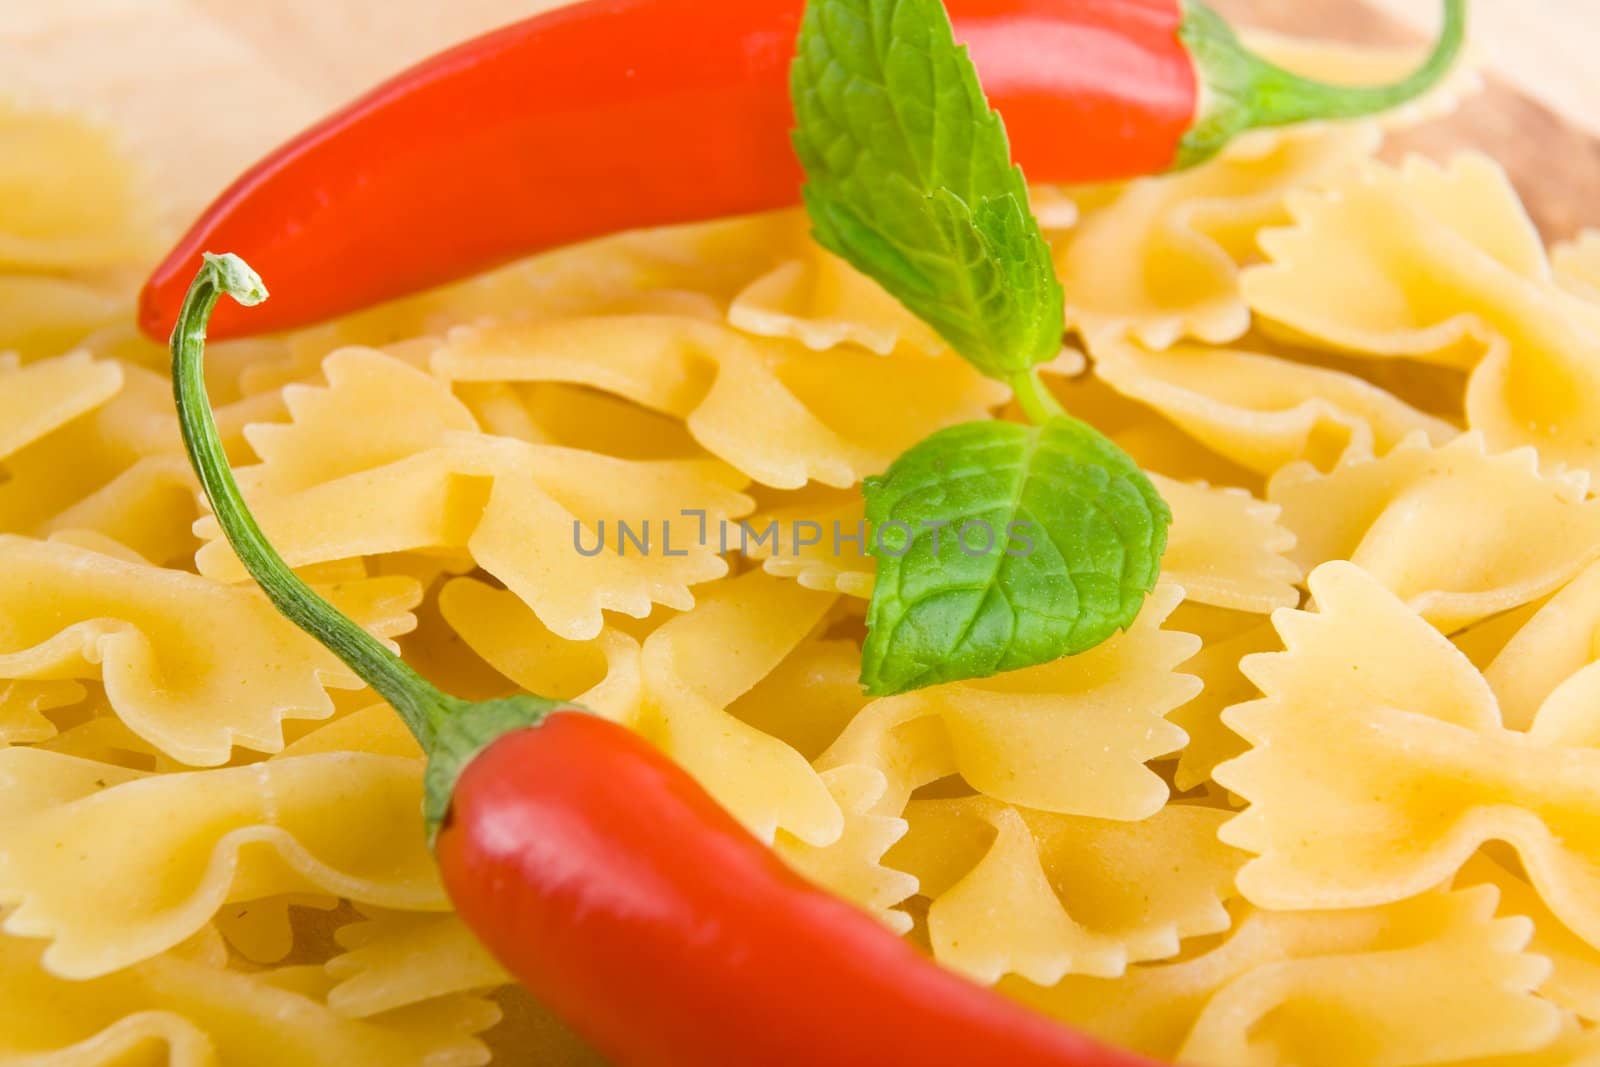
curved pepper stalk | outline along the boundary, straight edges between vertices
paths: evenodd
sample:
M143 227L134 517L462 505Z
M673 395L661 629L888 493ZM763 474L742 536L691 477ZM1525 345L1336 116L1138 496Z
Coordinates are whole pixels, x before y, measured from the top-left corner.
M1234 28L1202 0L1184 0L1184 19L1179 36L1192 57L1205 91L1195 123L1180 144L1177 169L1193 166L1212 158L1236 136L1250 129L1284 126L1306 121L1356 118L1380 113L1411 102L1437 87L1453 68L1465 44L1468 0L1443 0L1444 24L1428 57L1412 74L1385 87L1336 85L1302 77L1273 64L1245 48Z
M208 319L224 294L246 307L260 304L269 296L260 277L239 256L207 254L184 300L171 341L173 385L181 433L193 466L220 525L246 570L280 612L330 650L396 709L429 758L424 807L431 840L446 817L457 780L468 763L491 743L513 730L535 726L560 705L555 701L526 694L485 702L471 703L441 692L301 580L271 544L246 504L223 448L206 391L203 360Z

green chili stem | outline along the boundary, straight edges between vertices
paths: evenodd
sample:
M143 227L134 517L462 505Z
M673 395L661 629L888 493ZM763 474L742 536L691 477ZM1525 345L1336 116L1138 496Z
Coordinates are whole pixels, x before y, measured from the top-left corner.
M246 307L260 303L267 295L260 278L238 256L209 254L186 295L171 341L174 389L180 428L192 464L222 528L239 559L279 611L329 649L395 708L426 751L433 747L440 721L461 703L436 689L381 643L329 603L295 575L263 533L244 500L222 446L205 385L203 361L209 317L224 292Z
M1296 75L1248 51L1230 25L1201 0L1185 0L1185 16L1181 35L1196 64L1209 97L1204 111L1181 145L1178 166L1190 166L1211 157L1234 136L1247 129L1287 125L1310 120L1360 117L1386 111L1418 98L1441 83L1454 66L1464 47L1467 23L1467 0L1443 0L1443 24L1430 55L1413 73L1394 83L1382 86L1348 86L1322 82Z
M1066 415L1065 409L1039 378L1037 368L1032 368L1012 376L1009 382L1021 407L1030 420L1039 426L1052 420Z

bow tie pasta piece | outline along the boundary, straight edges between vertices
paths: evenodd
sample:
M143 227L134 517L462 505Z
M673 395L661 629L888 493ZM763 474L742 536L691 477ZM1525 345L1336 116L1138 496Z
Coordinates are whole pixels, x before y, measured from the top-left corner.
M250 470L249 488L283 495L391 464L445 444L452 433L475 433L479 427L468 409L443 383L376 349L348 348L334 352L321 363L327 386L289 385L282 391L291 423L251 425L243 433L262 463Z
M109 400L21 447L0 462L8 476L0 481L0 530L42 537L61 530L88 530L121 542L154 562L168 563L194 549L189 528L199 514L194 480L183 453L168 380L164 376L129 364L95 364L115 367L123 384ZM240 402L218 412L219 425L230 451L242 446L242 429L247 421L276 417L281 407L276 396ZM23 374L62 361L54 360L24 368Z
M1587 498L1589 479L1584 472L1541 474L1539 456L1530 448L1492 456L1479 434L1467 434L1437 449L1418 439L1407 442L1380 459L1356 457L1324 476L1308 465L1286 467L1269 484L1268 498L1283 508L1282 521L1299 539L1291 557L1307 570L1332 559L1356 562L1445 632L1546 596L1572 578L1600 553L1600 504Z
M51 939L43 961L51 972L77 980L105 975L167 950L194 935L225 905L306 891L395 909L444 911L447 905L418 820L422 768L419 760L352 753L311 754L230 769L152 775L19 746L0 752L0 903L15 904L3 927L13 937Z
M799 237L795 255L753 281L735 297L727 312L730 325L757 336L791 339L817 352L843 345L852 345L887 356L903 345L934 356L949 348L936 332L866 276L810 239L808 222L802 213L792 214Z
M1168 796L1167 784L1145 766L1146 761L1178 751L1187 739L1165 716L1197 693L1199 680L1176 671L1200 647L1197 638L1161 628L1183 597L1179 588L1159 584L1131 628L1087 653L980 681L942 685L870 703L817 762L823 770L854 764L878 771L886 783L879 813L897 815L914 790L948 775L959 774L974 788L997 799L1040 810L1118 820L1143 820L1161 809Z
M1593 310L1554 285L1538 237L1499 166L1481 157L1466 155L1444 170L1414 159L1399 172L1373 165L1326 197L1295 202L1296 227L1262 236L1273 263L1248 274L1244 288L1256 312L1297 336L1359 355L1429 360L1472 370L1466 405L1469 427L1481 431L1496 451L1532 444L1546 461L1600 472L1600 330Z
M679 419L639 406L621 397L583 387L554 383L515 384L501 383L459 383L456 387L486 431L539 444L558 445L626 459L651 460L701 457L705 454Z
M780 830L774 842L775 851L804 876L836 895L850 901L875 916L897 934L906 935L913 927L912 917L897 907L913 896L919 887L916 878L885 863L888 850L905 835L907 824L897 813L904 802L885 804L888 780L883 772L863 765L843 765L820 772L822 779L843 815L843 828L837 839L822 847L814 846Z
M343 1018L322 1001L327 982L311 967L243 974L226 968L226 954L212 937L121 971L87 981L63 979L41 963L38 941L0 937L0 987L8 992L0 1001L0 1061L34 1064L117 1064L158 1061L171 1067L275 1067L290 1062L311 1067L342 1067L370 1063L418 1067L459 1067L486 1062L484 1047L474 1036L496 1023L500 1012L486 1001L454 995L401 1014L368 1020Z
M1258 500L1247 491L1180 482L1154 474L1152 481L1173 512L1167 551L1161 562L1164 579L1182 587L1187 598L1196 602L1231 610L1265 614L1276 608L1296 605L1300 601L1295 585L1301 578L1301 569L1285 555L1295 546L1295 535L1278 522L1280 508Z
M793 579L806 588L839 593L865 600L870 598L876 577L876 562L869 553L870 533L865 526L865 502L858 487L842 490L819 486L779 494L765 494L756 514L743 523L734 546L750 559L759 561L767 574Z
M57 725L45 716L45 712L77 704L87 696L85 688L76 682L64 680L0 680L0 748L10 745L44 742L57 734Z
M249 962L260 965L280 964L294 951L296 939L295 920L290 909L309 909L324 913L334 912L340 903L337 897L304 893L291 893L225 906L213 917L213 925L230 949Z
M0 356L0 461L105 402L120 390L124 379L120 366L112 362L95 360L84 350L22 366L12 357Z
M1163 579L1182 587L1186 596L1194 601L1237 610L1263 613L1298 603L1299 569L1285 555L1293 545L1293 535L1277 523L1278 508L1254 499L1248 492L1187 483L1150 475L1173 514L1163 566ZM793 578L808 588L838 592L863 599L870 598L877 565L867 550L864 502L859 490L842 491L813 487L795 493L769 496L769 505L747 521L737 546L771 575ZM943 536L957 537L953 528Z
M1593 564L1528 618L1515 632L1483 672L1498 700L1506 727L1525 731L1532 726L1539 710L1557 689L1589 666L1600 648L1600 564Z
M1454 426L1413 408L1391 394L1349 374L1246 351L1181 345L1161 353L1132 344L1105 345L1096 350L1095 373L1121 394L1145 404L1211 449L1258 474L1269 475L1294 462L1305 462L1327 471L1347 456L1382 456L1410 436L1421 434L1432 444L1443 445L1458 434Z
M235 744L268 753L282 749L285 718L326 718L333 710L326 688L359 689L360 683L334 656L282 618L258 592L78 548L72 544L0 537L0 679L100 679L112 709L135 733L186 764L204 766L226 763ZM327 590L338 604L378 636L391 637L409 631L420 590L410 578L389 578L349 583Z
M1265 1067L1282 1062L1314 1067L1419 1067L1540 1050L1559 1037L1560 1013L1531 992L1548 972L1548 962L1524 951L1532 929L1525 918L1494 919L1495 890L1481 886L1457 892L1434 892L1385 907L1323 913L1248 911L1225 941L1201 955L1171 963L1137 965L1115 980L1072 975L1048 990L1010 978L1001 987L1066 1022L1160 1060L1209 1067Z
M1555 278L1564 289L1596 305L1600 305L1600 230L1587 230L1574 240L1552 248L1551 258Z
M1067 326L1079 331L1094 349L1105 342L1131 338L1160 350L1187 336L1217 344L1235 340L1250 328L1250 313L1239 290L1239 266L1256 258L1255 238L1261 230L1286 223L1285 198L1293 190L1326 185L1350 171L1375 151L1381 137L1374 123L1360 122L1280 130L1238 142L1210 164L1175 175L1136 181L1125 186L1105 205L1087 212L1076 229L1057 242L1055 261L1066 293Z
M905 813L910 832L889 852L885 862L914 876L930 904L927 921L934 954L939 961L981 982L992 983L1011 973L1045 987L1067 974L1122 975L1129 963L1175 956L1181 939L1226 931L1231 920L1224 906L1243 855L1216 840L1216 831L1228 814L1207 808L1168 806L1143 822L1116 822L1018 809L982 796L959 799L912 801Z
M448 995L489 990L513 981L456 915L390 912L379 914L370 920L341 927L334 936L344 951L324 965L329 978L339 983L328 992L328 1006L346 1018L367 1018Z
M250 434L265 451L263 464L239 472L239 479L267 535L293 565L397 553L462 551L520 595L557 635L583 641L600 634L607 609L643 619L656 603L683 610L693 605L690 586L722 576L728 568L711 544L698 540L701 521L714 525L748 512L751 502L737 491L744 480L715 460L635 461L479 434L470 414L444 384L392 357L369 350L344 350L328 359L329 387L292 391L295 421L287 426L253 427ZM201 573L234 582L245 574L210 517L195 528L207 542L196 557ZM379 421L395 425L366 439L359 428Z
M778 853L812 880L870 911L898 933L909 931L912 919L896 907L917 891L917 879L885 862L885 854L907 832L903 812L914 791L955 773L993 797L1074 814L1136 822L1160 810L1168 794L1165 783L1143 764L1182 746L1185 736L1162 717L1194 695L1198 681L1173 669L1197 649L1196 639L1161 627L1183 596L1173 585L1159 585L1131 629L1088 653L979 683L940 686L873 702L860 712L815 763L845 818L839 839L818 847L779 832Z
M137 187L132 171L107 132L77 117L43 111L26 111L0 103L0 270L59 274L98 271L145 261L155 235L139 221L148 217L139 210L145 191Z
M1310 585L1318 612L1279 612L1274 621L1288 651L1251 657L1243 669L1266 696L1227 710L1223 720L1252 745L1247 753L1216 768L1215 779L1251 805L1222 830L1223 839L1256 855L1239 875L1240 890L1256 905L1279 908L1359 907L1401 899L1446 881L1486 840L1504 840L1519 851L1530 880L1554 915L1592 945L1600 944L1600 887L1594 874L1600 854L1600 808L1591 785L1600 767L1595 707L1600 706L1600 673L1587 668L1554 693L1527 733L1504 729L1492 690L1469 660L1422 618L1355 565L1331 562L1311 574Z
M803 756L785 741L731 713L823 625L835 598L754 571L700 587L694 608L664 623L641 643L609 628L591 642L568 641L551 632L516 595L466 578L452 582L441 592L441 610L466 643L519 686L555 686L539 692L572 691L587 706L635 729L679 762L754 834L770 842L780 828L796 839L821 846L838 839L842 820L833 796ZM769 706L774 699L788 700L787 718L810 714L803 686L793 692L761 696L767 726L778 716Z
M117 328L130 312L125 296L88 283L46 275L9 275L0 270L0 352L12 352L31 359L58 354L93 338L99 331Z
M449 581L439 590L438 605L446 624L479 656L522 691L540 693L557 700L569 700L615 721L628 721L636 715L641 702L640 647L637 639L610 626L588 641L567 640L552 633L516 594L472 578L457 578Z
M1487 312L1505 309L1506 299L1483 299L1507 284L1520 293L1547 286L1552 274L1543 244L1502 167L1482 155L1468 154L1456 157L1446 169L1414 156L1398 169L1371 162L1319 194L1301 194L1290 203L1291 226L1267 232L1260 239L1270 263L1246 271L1242 286L1251 307L1294 339L1325 342L1354 356L1415 358L1471 369L1481 356L1481 345L1472 345L1468 307Z
M29 358L54 354L82 341L93 331L129 313L127 294L135 271L146 264L155 250L148 212L141 210L149 200L109 132L76 116L0 103L0 351L17 351Z
M683 420L702 447L758 482L778 488L798 488L812 480L844 489L886 468L905 449L935 430L985 416L1008 397L1007 390L951 355L934 358L904 351L883 357L850 347L816 353L795 342L746 336L724 326L673 316L617 316L489 326L455 331L433 362L434 371L455 382L560 382L594 387ZM840 381L853 383L848 391L837 388Z
M1263 620L1235 634L1208 640L1199 653L1183 665L1184 670L1201 679L1203 687L1196 697L1173 712L1168 718L1189 737L1188 744L1179 752L1173 783L1180 792L1187 792L1211 781L1213 772L1219 764L1244 752L1247 747L1242 739L1224 724L1222 716L1226 708L1257 696L1257 690L1240 669L1241 660L1247 655L1278 650L1280 646L1274 628Z
M1550 961L1551 974L1539 988L1540 995L1566 1010L1591 1023L1600 1020L1600 953L1570 931L1549 911L1534 888L1496 859L1480 852L1466 864L1456 882L1457 887L1485 884L1493 885L1500 895L1499 915L1524 916L1534 923L1534 934L1528 945L1529 951Z

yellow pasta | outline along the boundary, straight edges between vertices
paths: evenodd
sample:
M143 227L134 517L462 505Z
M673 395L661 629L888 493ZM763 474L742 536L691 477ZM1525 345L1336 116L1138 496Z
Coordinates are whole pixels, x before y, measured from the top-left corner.
M73 680L8 680L0 683L0 746L47 741L57 734L57 726L43 713L81 702L87 694L85 688Z
M1247 351L1180 345L1161 353L1135 345L1102 345L1096 352L1095 374L1120 393L1150 407L1208 447L1248 469L1266 476L1299 461L1327 471L1344 457L1383 456L1405 439L1419 434L1438 446L1457 436L1454 426L1415 409L1390 394L1355 376Z
M341 928L336 935L345 952L333 957L325 967L328 977L338 982L327 992L328 1007L346 1018L367 1018L454 994L490 989L512 981L469 931L455 916L394 912Z
M1249 329L1251 315L1239 291L1239 266L1254 257L1256 232L1288 221L1283 202L1291 190L1329 182L1354 167L1377 146L1379 135L1374 125L1359 123L1340 126L1308 127L1241 141L1210 166L1171 176L1131 182L1105 206L1089 212L1057 246L1056 262L1067 293L1067 324L1083 333L1094 350L1104 343L1133 338L1153 348L1164 348L1187 336L1218 344L1236 340Z
M421 761L344 752L286 758L224 770L151 775L73 757L17 746L0 752L6 802L0 813L0 901L16 904L3 925L9 936L51 939L42 960L52 972L75 979L101 976L164 951L195 935L224 903L255 900L291 892L322 892L384 907L441 910L447 906L416 814L421 802Z
M1016 983L1014 991L1052 1014L1096 1034L1164 1060L1214 1067L1284 1063L1320 1067L1441 1064L1535 1051L1557 1039L1562 1024L1557 1010L1531 993L1549 972L1548 962L1525 951L1532 927L1524 918L1493 919L1496 897L1490 886L1451 893L1429 893L1386 907L1321 913L1249 911L1222 944L1190 959L1134 967L1120 980L1072 976L1048 991Z
M1251 805L1222 830L1223 840L1257 854L1240 872L1239 887L1254 904L1283 909L1354 907L1401 900L1445 881L1487 840L1504 840L1516 848L1535 888L1556 917L1591 944L1600 944L1593 870L1599 850L1593 790L1586 785L1597 767L1596 673L1586 667L1551 695L1525 732L1506 728L1489 684L1465 656L1375 579L1350 563L1330 563L1313 572L1309 582L1318 612L1281 612L1274 620L1288 651L1247 659L1243 669L1266 697L1230 708L1223 720L1251 744L1251 750L1216 769L1215 779Z
M734 298L728 310L728 322L740 330L760 336L791 339L817 351L826 351L845 343L887 356L903 344L936 355L947 347L934 331L886 293L881 287L808 239L809 221L800 214L789 214L794 255L751 283Z
M1431 97L1377 119L1255 132L1203 167L1126 184L1030 191L1066 287L1066 346L1042 371L1052 393L1147 467L1174 515L1159 586L1129 629L1090 653L1012 674L869 700L858 680L876 564L866 547L862 485L929 432L971 420L1021 417L1009 388L980 376L882 288L816 244L801 210L619 236L556 251L306 330L208 347L208 379L224 441L264 530L305 578L434 682L475 697L536 691L626 724L679 763L787 864L967 975L1109 1041L1199 1067L1600 1067L1600 807L1600 501L1600 234L1546 250L1504 173L1486 158L1376 163L1385 131L1437 117L1476 85L1469 66ZM422 751L391 709L269 607L207 516L177 429L164 346L140 336L130 314L166 215L122 154L118 130L0 105L0 1064L454 1066L591 1061L525 997L450 908L420 823ZM1416 54L1258 36L1264 52L1317 78L1376 84L1408 70Z
M1526 917L1534 921L1534 933L1528 949L1550 961L1550 975L1539 988L1540 995L1587 1022L1595 1022L1600 1011L1600 953L1571 932L1550 912L1533 888L1502 861L1480 854L1463 866L1457 885L1489 884L1495 886L1500 898L1499 914Z
M1069 973L1119 977L1131 963L1177 955L1180 939L1222 932L1232 924L1224 906L1242 856L1216 840L1216 830L1227 814L1200 807L1168 806L1142 822L1117 822L1019 809L983 796L950 800L914 800L905 811L910 833L890 852L886 862L916 877L921 894L931 899L927 920L933 951L941 962L986 983L1014 973L1038 985L1051 986ZM1126 892L1129 883L1146 887L1139 895Z
M1551 250L1552 269L1557 282L1569 291L1593 303L1600 304L1600 230L1587 230L1573 241L1558 245Z
M400 552L462 550L524 598L553 630L570 639L590 638L600 631L604 609L644 618L655 603L684 610L694 602L689 586L723 576L727 567L708 543L697 543L698 511L713 525L749 510L739 477L712 460L633 461L477 434L470 413L437 381L386 354L349 348L328 357L328 389L293 392L294 424L257 428L264 463L239 473L260 522L286 559L297 565ZM236 581L245 576L212 519L196 528L208 542L197 557L201 573ZM341 448L369 419L391 426L345 451ZM621 524L630 521L635 538L631 553Z
M1381 459L1355 457L1325 476L1304 463L1283 469L1273 478L1267 497L1283 508L1283 521L1298 539L1291 556L1307 570L1329 560L1351 560L1365 569L1446 632L1547 595L1574 576L1600 553L1600 505L1588 499L1588 477L1578 472L1559 474L1540 471L1540 455L1529 448L1493 456L1480 436L1471 433L1437 449L1418 439L1408 441ZM1487 514L1477 514L1475 504L1488 499L1497 503Z
M464 579L451 583L442 598L445 615L474 649L521 686L568 698L630 725L674 757L757 835L771 841L779 828L810 845L825 845L839 838L842 818L831 794L806 761L791 745L729 713L739 699L761 683L824 620L833 598L754 571L709 587L692 610L666 622L641 642L613 629L586 643L562 639L543 626L519 598ZM793 708L788 714L804 716L805 708Z
M334 709L324 689L358 687L361 683L328 652L281 617L257 591L223 586L196 576L128 561L60 542L41 542L0 534L0 679L88 678L102 682L113 710L136 734L191 766L225 763L235 744L268 753L283 748L282 722L287 717L326 718ZM380 636L395 636L409 629L418 591L408 578L378 579L340 586L334 599Z
M121 368L114 363L95 361L85 352L77 352L21 368L14 357L0 356L0 460L101 404L119 391L122 381Z
M1466 400L1466 420L1497 450L1533 445L1546 463L1600 470L1600 347L1591 313L1553 283L1544 249L1501 169L1486 158L1467 154L1444 170L1415 158L1397 172L1372 163L1322 197L1301 196L1293 204L1296 226L1264 235L1261 241L1274 263L1251 271L1243 281L1246 295L1255 311L1297 335L1361 355L1435 361L1473 371Z
M760 483L779 488L797 488L812 480L843 488L885 468L902 450L938 428L985 416L1006 397L1006 390L953 356L933 359L918 353L883 356L840 348L816 354L795 342L751 338L713 324L687 318L615 316L457 331L433 361L434 371L455 382L561 382L592 386L681 419L706 450ZM899 401L888 408L870 401L891 392ZM848 393L833 387L845 379L854 384Z
M252 975L229 970L216 938L200 935L193 944L93 981L65 981L40 965L37 943L18 938L0 938L0 983L8 992L0 1003L0 1060L54 1067L112 1067L133 1062L159 1062L175 1067L210 1067L215 1064L266 1067L287 1063L341 1067L358 1063L413 1064L417 1067L473 1067L487 1062L487 1051L474 1035L493 1025L500 1015L490 1003L464 997L445 998L394 1016L362 1021L341 1017L322 1002L327 983L316 968L289 968Z

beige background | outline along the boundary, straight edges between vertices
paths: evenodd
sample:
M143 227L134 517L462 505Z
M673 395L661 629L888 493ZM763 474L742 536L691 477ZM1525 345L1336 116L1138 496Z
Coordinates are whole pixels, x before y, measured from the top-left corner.
M399 67L475 32L554 4L557 0L273 0L244 4L231 0L0 0L0 95L97 112L122 129L159 179L160 193L175 224L261 152ZM1476 0L1476 46L1488 63L1520 85L1600 134L1600 15L1600 0ZM1426 32L1437 19L1438 0L1371 0ZM1347 0L1316 0L1324 8Z

